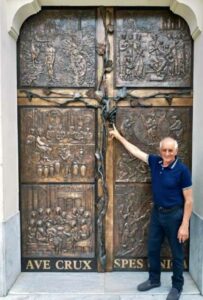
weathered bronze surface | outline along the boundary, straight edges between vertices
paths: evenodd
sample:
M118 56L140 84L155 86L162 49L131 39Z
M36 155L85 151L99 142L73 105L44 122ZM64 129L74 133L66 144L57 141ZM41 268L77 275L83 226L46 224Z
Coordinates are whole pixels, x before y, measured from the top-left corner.
M116 184L115 189L115 219L114 234L115 258L119 257L120 258L141 258L145 260L147 259L147 246L148 228L150 217L150 212L152 208L152 203L151 184L128 183L126 184ZM171 252L170 252L167 240L166 239L162 247L161 256L171 260ZM186 242L185 247L185 256L188 257L188 245ZM140 269L144 269L145 265Z
M147 241L150 212L152 206L150 178L149 168L146 164L129 155L122 145L116 143L115 163L116 173L114 220L114 242L115 246L114 257L114 269L118 270L127 269L136 269L147 270ZM179 142L179 156L189 167L191 163L191 108L177 107L166 107L168 108L155 107L141 108L123 107L118 109L117 116L117 127L128 140L139 147L147 153L158 153L159 141L166 136L172 136ZM166 240L162 248L161 257L166 260L162 264L164 269L171 269L171 253ZM185 268L188 268L187 262L188 258L188 245L186 242L185 247Z
M126 138L147 153L158 153L159 142L163 137L170 136L175 138L179 144L179 156L190 168L191 160L191 127L192 121L191 108L177 107L170 107L163 108L159 107L147 108L142 108L139 107L135 108L119 108L117 114L117 126ZM147 165L141 161L129 155L120 144L116 143L117 151L115 160L116 170L116 182L150 182L150 173Z
M21 203L22 223L23 257L50 257L54 256L65 257L95 257L95 234L94 221L95 217L94 204L94 185L80 185L76 184L74 185L21 185Z
M26 21L22 27L20 37L18 43L19 73L19 86L46 87L95 87L96 64L95 39L96 30L95 9L70 9L47 9L40 12L40 13Z
M94 182L95 166L95 113L94 109L76 108L20 108L21 132L21 182Z
M115 42L116 64L116 87L126 86L131 87L191 87L192 58L192 42L187 24L183 19L165 10L156 11L148 10L124 10L118 9L116 12L116 38Z
M20 185L20 198L22 229L22 270L27 271L66 271L147 270L147 230L151 206L150 175L147 165L130 156L119 143L108 139L108 125L114 123L127 139L148 153L158 153L158 143L162 137L170 135L178 140L180 157L190 168L191 158L191 108L192 104L191 79L192 43L188 28L184 20L166 10L118 9L101 7L97 9L53 9L45 8L38 14L28 19L22 27L18 43L19 99ZM163 269L171 269L171 256L166 242L161 255ZM187 269L188 248L186 244L185 253Z
M152 204L151 199L151 184L130 184L126 185L122 184L118 185L118 183L115 188L115 224L114 231L115 253L116 257L147 257L146 247L146 243L147 237L150 212Z

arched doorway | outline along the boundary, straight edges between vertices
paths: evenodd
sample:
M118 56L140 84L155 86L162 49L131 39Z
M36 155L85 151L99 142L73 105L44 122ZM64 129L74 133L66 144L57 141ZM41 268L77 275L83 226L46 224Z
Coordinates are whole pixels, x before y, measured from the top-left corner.
M141 164L132 158L118 145L114 145L106 138L106 132L113 121L130 141L134 142L148 152L155 151L159 139L166 135L172 135L181 143L180 155L190 167L191 162L192 54L192 43L187 25L181 18L174 15L165 9L128 9L98 8L78 9L44 8L40 13L26 21L22 28L18 46L19 72L19 83L20 165L20 177L22 225L22 262L23 270L59 271L122 270L147 270L146 241L149 209L151 204L149 171ZM170 269L170 255L166 246L163 253L163 268ZM186 269L188 251L186 246Z

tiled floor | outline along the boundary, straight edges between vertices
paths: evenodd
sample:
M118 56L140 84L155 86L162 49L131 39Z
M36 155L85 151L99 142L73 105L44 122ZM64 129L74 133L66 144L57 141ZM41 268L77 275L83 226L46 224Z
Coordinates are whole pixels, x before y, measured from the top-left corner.
M165 300L171 285L171 273L166 272L162 274L162 286L147 292L138 292L136 286L147 278L147 273L141 272L113 272L111 273L32 273L21 273L21 274L7 296L0 299L4 300L85 300L161 300ZM185 283L183 292L181 296L180 300L203 300L203 296L201 296L195 284L189 274L185 272Z

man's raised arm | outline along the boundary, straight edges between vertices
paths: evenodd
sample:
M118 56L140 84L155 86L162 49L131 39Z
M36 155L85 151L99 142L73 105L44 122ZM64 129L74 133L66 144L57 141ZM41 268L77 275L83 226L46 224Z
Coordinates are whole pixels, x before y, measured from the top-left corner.
M148 154L144 152L134 145L126 140L119 132L116 128L114 124L113 125L113 130L110 130L109 134L111 138L116 138L131 154L141 160L145 162L146 163L148 163Z

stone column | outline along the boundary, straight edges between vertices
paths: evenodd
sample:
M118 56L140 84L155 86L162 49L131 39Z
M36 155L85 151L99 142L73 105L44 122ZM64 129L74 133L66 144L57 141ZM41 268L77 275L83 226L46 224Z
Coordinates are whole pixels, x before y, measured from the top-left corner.
M193 114L193 143L192 174L193 180L194 202L194 208L191 220L190 233L190 264L189 269L191 274L197 285L200 290L201 294L203 294L203 226L203 128L203 116L202 118L203 110L203 84L202 80L203 76L203 59L202 55L203 45L203 34L199 35L194 43L194 91ZM203 12L203 2L202 4L201 12Z
M0 296L4 296L15 281L20 271L20 228L18 204L18 157L17 124L17 106L16 83L16 42L12 37L8 35L7 24L7 4L5 0L1 0L0 5Z

